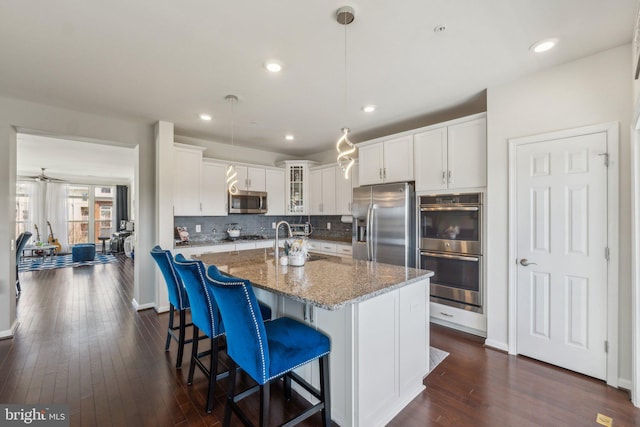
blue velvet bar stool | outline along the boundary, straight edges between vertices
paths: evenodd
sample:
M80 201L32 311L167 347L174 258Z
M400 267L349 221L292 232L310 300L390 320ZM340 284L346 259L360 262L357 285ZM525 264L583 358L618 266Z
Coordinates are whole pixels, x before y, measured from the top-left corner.
M330 338L309 326L287 317L282 317L263 324L257 300L249 281L221 275L216 266L210 266L207 270L207 282L215 296L226 331L227 351L230 359L227 401L223 426L230 426L232 412L236 413L245 425L253 426L237 403L245 397L256 391L260 391L260 402L259 425L263 427L269 423L269 387L271 382L284 378L286 398L290 396L290 383L292 379L317 398L318 403L282 425L287 426L294 425L321 411L323 427L331 424L330 407L329 361L330 345ZM293 369L318 359L320 370L320 391L316 390L312 385L293 372ZM236 364L259 384L241 393L235 393Z
M187 381L188 385L192 385L196 365L205 375L209 380L206 409L209 414L213 408L215 386L218 380L229 376L229 370L218 374L218 352L223 348L220 344L220 339L225 333L225 328L219 313L216 301L205 283L205 266L200 260L186 260L183 255L177 254L174 260L175 267L183 282L191 303L191 310L194 338L192 347L191 362ZM210 350L198 353L198 342L195 338L201 331L212 340ZM267 320L271 318L271 311L269 307L260 305L261 316ZM210 356L208 368L201 359Z
M159 267L163 275L167 288L170 305L169 318L169 322L165 347L165 351L169 351L170 345L172 339L176 340L178 344L178 351L176 363L176 368L181 368L185 344L192 342L192 339L186 339L186 328L192 326L192 323L186 323L186 312L190 307L189 299L181 279L174 268L173 259L171 252L156 245L151 251L151 255ZM174 311L178 309L180 320L179 326L174 325ZM177 337L175 331L179 331Z

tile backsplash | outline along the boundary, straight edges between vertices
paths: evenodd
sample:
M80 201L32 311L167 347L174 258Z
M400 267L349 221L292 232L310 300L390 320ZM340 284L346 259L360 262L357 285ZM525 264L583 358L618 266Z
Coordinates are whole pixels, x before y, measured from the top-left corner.
M310 222L313 230L311 236L319 239L326 238L350 241L352 224L340 222L342 217L338 215L322 216L269 216L254 214L233 214L223 217L206 217L178 216L174 217L174 227L186 227L189 234L190 241L197 243L223 239L227 237L226 231L228 223L238 223L241 228L241 235L261 234L271 238L275 237L275 230L271 227L275 223L284 220L292 224ZM196 232L196 226L200 225L200 232Z

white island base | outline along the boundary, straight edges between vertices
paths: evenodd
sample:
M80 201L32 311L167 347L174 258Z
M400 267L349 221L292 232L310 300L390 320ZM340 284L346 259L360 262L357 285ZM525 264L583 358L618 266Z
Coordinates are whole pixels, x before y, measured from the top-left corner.
M363 301L349 304L337 310L328 310L288 298L262 289L254 288L259 299L270 306L277 316L286 315L306 322L331 337L330 371L331 391L331 416L333 421L343 427L361 427L384 426L424 389L423 380L428 372L429 355L428 302L429 277L414 282ZM304 366L295 372L319 386L318 367L315 362ZM299 394L312 402L312 397L304 390L298 389Z

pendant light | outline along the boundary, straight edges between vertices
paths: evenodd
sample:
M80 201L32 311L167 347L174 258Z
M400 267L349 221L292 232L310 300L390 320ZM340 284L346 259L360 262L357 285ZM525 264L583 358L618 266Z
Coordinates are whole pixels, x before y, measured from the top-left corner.
M238 194L237 179L237 173L233 164L229 164L226 171L226 181L229 193L232 194ZM234 104L238 101L238 97L234 95L227 95L224 100L228 101L231 105L231 144L234 148Z
M336 148L338 153L337 160L338 165L343 169L345 179L348 179L350 170L354 163L354 159L350 156L356 151L355 145L349 140L348 136L350 129L346 127L341 128L342 134L336 143ZM346 27L355 20L354 8L347 6L343 6L336 11L336 19L338 23L344 26L344 101L345 109L344 114L346 119L347 105L347 32Z

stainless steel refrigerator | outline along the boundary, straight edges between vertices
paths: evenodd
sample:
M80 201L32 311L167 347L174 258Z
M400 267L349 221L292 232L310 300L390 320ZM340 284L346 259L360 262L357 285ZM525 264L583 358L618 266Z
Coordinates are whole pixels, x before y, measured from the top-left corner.
M395 183L359 187L353 189L353 203L352 207L353 223L353 258L411 267L416 266L415 202L415 192L413 183Z

